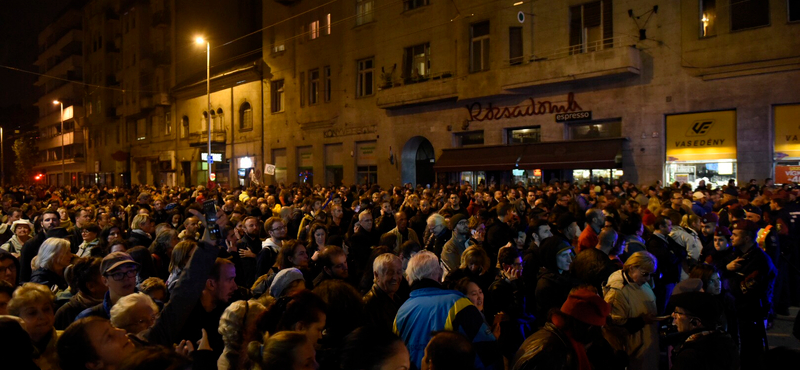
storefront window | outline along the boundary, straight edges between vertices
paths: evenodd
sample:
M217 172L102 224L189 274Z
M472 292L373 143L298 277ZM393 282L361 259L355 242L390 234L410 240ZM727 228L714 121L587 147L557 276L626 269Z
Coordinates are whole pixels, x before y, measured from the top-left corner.
M540 169L528 170L521 170L514 169L512 172L512 178L514 184L522 183L526 186L534 185L539 186L542 182L542 172Z
M665 180L669 183L677 181L691 184L695 187L700 179L709 184L720 186L727 184L728 180L737 178L736 117L736 111L717 111L700 113L672 115L666 117L666 153Z
M467 182L471 185L476 186L476 185L486 181L486 177L485 172L481 171L466 171L460 173L460 184L466 184Z
M357 183L360 185L369 185L377 183L377 166L358 166L357 169Z
M454 133L454 147L460 147L478 145L484 145L484 130L479 130L481 131L477 131L458 133Z
M800 182L800 104L790 105L775 106L773 115L774 119L774 170L775 168L774 180L776 184L792 183L796 183Z
M622 169L578 169L572 171L573 178L573 182L581 183L589 182L594 183L598 183L602 177L603 182L609 183L614 180L620 180L624 173Z
M287 183L287 155L285 147L284 149L273 149L273 162L275 166L275 172L274 176L276 184Z
M595 122L572 124L568 124L568 138L571 140L588 139L609 138L622 137L621 126L621 121L616 121Z
M521 128L507 129L507 142L510 144L519 144L536 143L541 142L541 126L533 126L531 127Z

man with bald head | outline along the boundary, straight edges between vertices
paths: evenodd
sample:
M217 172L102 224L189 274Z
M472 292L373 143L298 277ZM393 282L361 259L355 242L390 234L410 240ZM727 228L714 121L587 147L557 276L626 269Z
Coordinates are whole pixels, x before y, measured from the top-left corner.
M598 235L605 223L605 217L601 209L596 208L592 208L586 211L586 226L578 239L578 244L576 248L576 252L579 253L584 250L589 249L593 249L598 243Z
M396 242L394 246L394 253L398 253L400 245L409 240L419 243L419 239L415 231L408 227L409 223L406 213L402 211L394 213L394 216L396 227L383 235L391 235L395 238Z
M577 255L570 269L573 273L582 283L594 286L600 291L610 275L615 271L621 268L611 260L612 253L620 254L620 249L619 236L615 230L609 227L604 227L598 235L598 243L595 248L585 249Z

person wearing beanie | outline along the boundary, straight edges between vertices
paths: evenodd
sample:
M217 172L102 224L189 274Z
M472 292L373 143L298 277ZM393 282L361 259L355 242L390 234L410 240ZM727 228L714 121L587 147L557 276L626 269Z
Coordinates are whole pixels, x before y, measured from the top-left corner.
M552 237L545 240L540 248L540 260L543 266L540 270L535 290L536 315L538 324L543 325L547 319L549 312L553 309L561 306L567 298L571 289L578 285L572 276L570 270L574 256L573 246L557 237Z
M627 259L622 270L612 273L603 289L605 300L611 307L611 324L608 328L610 333L614 335L617 340L611 342L625 344L614 349L627 351L629 359L628 369L656 369L659 365L659 347L656 298L651 287L652 278L657 270L657 261L655 256L645 250L633 254Z
M674 346L671 359L672 363L672 370L699 369L739 369L740 362L739 355L736 345L731 336L723 331L716 330L716 324L722 312L716 299L708 293L699 291L676 294L673 298L675 308L671 315L674 324L683 340L680 344Z
M604 326L611 310L610 306L591 288L576 288L569 292L568 297L558 310L555 310L545 326L526 339L509 363L511 368L515 370L542 369L570 369L589 370L593 367L586 350L586 345L593 342L596 337L592 335L593 330Z
M470 237L470 230L468 217L460 213L452 216L449 222L449 228L452 232L452 237L445 244L442 251L441 258L445 278L450 271L458 269L460 264L462 254L466 249L474 244Z
M255 301L250 301L240 300L233 303L226 308L221 317L219 323L219 332L222 337L225 346L221 356L217 359L217 368L221 370L251 368L251 364L246 353L247 345L253 340L257 340L259 334L256 323L260 317L267 309L261 304Z
M281 270L276 274L269 288L269 294L276 299L290 294L296 290L301 290L305 288L304 284L305 280L304 276L298 268L293 267Z
M725 267L731 274L730 285L731 291L735 299L739 327L742 367L744 369L758 368L762 366L767 347L766 329L764 322L768 318L771 307L771 296L776 276L776 270L771 260L759 247L756 241L757 229L756 224L749 220L740 220L733 224L731 242L737 257Z

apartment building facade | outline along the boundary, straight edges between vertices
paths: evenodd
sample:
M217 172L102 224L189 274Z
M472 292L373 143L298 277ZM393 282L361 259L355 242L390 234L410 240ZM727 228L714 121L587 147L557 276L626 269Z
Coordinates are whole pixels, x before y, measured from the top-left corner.
M645 0L555 0L510 2L415 0L401 1L355 0L330 3L264 1L264 51L270 77L266 114L265 162L274 166L274 174L264 178L269 183L301 181L392 184L466 181L542 183L555 179L576 181L621 178L639 183L666 180L727 182L729 178L742 179L772 177L779 166L798 165L793 142L778 142L800 128L795 115L800 95L793 82L800 78L800 27L797 1L769 0L744 2L687 0L667 3Z

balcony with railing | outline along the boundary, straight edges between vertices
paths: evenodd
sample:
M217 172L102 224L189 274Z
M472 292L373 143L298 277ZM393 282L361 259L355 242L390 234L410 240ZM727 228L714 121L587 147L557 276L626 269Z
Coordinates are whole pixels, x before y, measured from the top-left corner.
M399 108L406 106L422 104L457 98L458 94L457 89L457 81L453 77L452 72L442 72L440 73L413 78L395 78L393 73L384 73L381 77L378 88L376 103L378 107L385 109Z
M188 138L190 147L202 147L208 145L208 133L207 129L202 131L190 133ZM226 144L226 137L227 133L224 129L212 128L211 137L211 141L212 145L219 144Z
M535 53L534 55L526 55L506 61L505 67L509 68L507 73L502 74L501 85L503 89L512 89L583 80L601 77L632 75L640 75L642 67L640 52L635 46L636 42L634 38L629 36L620 36L614 38L602 40Z
M46 136L41 134L38 143L39 150L44 150L52 148L61 147L62 143L62 134L55 132L57 133ZM79 127L78 129L66 130L63 134L63 145L82 144L84 143L84 138L82 130Z

